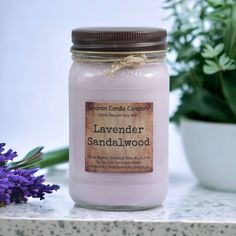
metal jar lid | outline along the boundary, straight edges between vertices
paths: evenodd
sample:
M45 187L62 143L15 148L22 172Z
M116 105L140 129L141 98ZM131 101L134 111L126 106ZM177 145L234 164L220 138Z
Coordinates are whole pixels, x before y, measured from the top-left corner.
M144 27L95 27L91 28L80 28L72 30L72 39L73 45L71 49L73 51L103 52L128 52L159 51L163 51L167 49L167 33L165 29L158 28Z

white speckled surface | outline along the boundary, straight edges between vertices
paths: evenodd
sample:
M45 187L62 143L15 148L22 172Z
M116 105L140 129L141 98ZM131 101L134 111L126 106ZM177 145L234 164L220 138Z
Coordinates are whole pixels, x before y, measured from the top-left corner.
M46 236L50 235L57 236L61 235L104 236L118 236L122 235L133 236L149 235L172 236L200 236L204 235L215 236L221 235L236 236L236 194L216 192L199 187L194 181L187 178L181 178L177 176L172 176L169 193L168 197L163 206L152 210L133 212L108 212L92 210L74 207L72 200L69 197L65 181L54 178L54 182L59 182L62 187L58 192L48 197L45 201L31 200L26 204L9 206L5 208L0 208L0 236L11 236L15 235L24 236Z

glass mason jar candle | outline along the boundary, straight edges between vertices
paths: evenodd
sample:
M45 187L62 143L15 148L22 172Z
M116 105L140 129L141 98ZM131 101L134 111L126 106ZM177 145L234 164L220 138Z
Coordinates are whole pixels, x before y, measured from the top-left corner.
M165 64L166 42L166 31L158 28L81 28L72 31L72 37L73 45L71 50L73 55L73 64L70 71L69 86L70 137L69 182L70 195L76 204L85 207L107 210L135 210L151 208L162 204L167 194L168 182L168 109L169 77L167 68Z

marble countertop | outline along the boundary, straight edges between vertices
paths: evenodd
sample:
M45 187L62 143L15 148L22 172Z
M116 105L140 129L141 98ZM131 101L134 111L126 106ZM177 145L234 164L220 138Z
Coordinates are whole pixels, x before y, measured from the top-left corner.
M147 236L152 235L169 236L200 236L204 235L215 236L221 235L236 236L236 194L216 192L200 187L192 178L171 175L170 187L168 196L163 206L151 210L131 212L110 212L91 210L75 207L68 194L66 179L54 178L54 182L60 183L61 189L57 192L46 197L46 200L41 201L32 199L26 204L8 206L5 208L0 208L0 236L46 236L50 235L55 236L63 235L102 236L119 236L123 235L132 236Z

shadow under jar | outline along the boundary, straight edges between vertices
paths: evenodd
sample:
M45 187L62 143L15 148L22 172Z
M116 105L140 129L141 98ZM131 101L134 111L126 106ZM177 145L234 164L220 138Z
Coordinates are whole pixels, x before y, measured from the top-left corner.
M70 143L70 157L69 184L70 194L76 205L104 210L138 210L151 208L162 204L167 194L168 182L168 113L169 79L168 71L165 64L166 42L166 30L156 28L108 28L83 28L72 30L72 37L73 45L71 50L73 55L73 63L70 73L69 83Z

